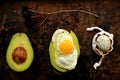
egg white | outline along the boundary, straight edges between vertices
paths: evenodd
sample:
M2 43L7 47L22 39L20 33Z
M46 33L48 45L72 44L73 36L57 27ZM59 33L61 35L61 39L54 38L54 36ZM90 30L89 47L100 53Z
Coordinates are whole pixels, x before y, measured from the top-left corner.
M73 43L73 47L74 46L73 50L70 54L66 55L62 54L62 53L59 48L59 45L62 40L67 39L71 40L72 44L73 42L72 37L70 35L68 31L61 29L59 29L55 31L52 38L53 44L53 45L55 48L55 60L57 65L61 68L65 69L70 70L74 69L77 63L77 51L74 45Z

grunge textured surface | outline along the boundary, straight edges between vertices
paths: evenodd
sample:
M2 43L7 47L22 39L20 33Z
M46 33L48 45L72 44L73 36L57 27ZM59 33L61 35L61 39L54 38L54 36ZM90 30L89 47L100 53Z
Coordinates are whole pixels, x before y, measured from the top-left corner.
M68 1L64 2L60 1L50 1L44 0L46 1L26 1L6 2L0 3L0 56L0 80L74 80L120 80L120 48L120 1ZM54 31L59 28L67 29L68 31L73 30L77 36L79 40L79 43L81 47L81 53L78 60L78 63L75 69L71 71L64 73L57 72L52 66L50 62L49 54L48 50L51 37L54 32ZM33 47L34 51L34 60L30 68L23 72L19 73L12 71L9 67L6 62L6 51L12 36L12 35L17 32L25 32L28 36L29 37ZM88 32L87 33L86 28L94 26L98 26L107 31L114 34L114 49L110 54L106 56L101 65L96 71L93 67L94 63L99 60L100 56L96 55L94 51L92 50L91 45L92 39L95 33L99 32L98 31ZM99 17L82 12L78 11L74 12L63 12L55 14L49 14L51 15L36 13L37 12L47 12L49 13L59 11L61 10L82 10L96 14ZM37 11L35 12L29 11L29 9L32 10Z

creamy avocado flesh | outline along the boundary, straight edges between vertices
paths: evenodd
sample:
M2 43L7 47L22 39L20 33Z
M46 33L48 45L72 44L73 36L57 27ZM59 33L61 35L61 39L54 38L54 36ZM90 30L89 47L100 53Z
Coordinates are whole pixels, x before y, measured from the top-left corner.
M54 52L55 54L55 49L53 45L53 44L52 40L50 43L49 50L50 59L52 66L56 69L61 72L66 72L68 70L58 67L60 66L57 66L55 59ZM79 57L80 54L80 50L79 43L77 37L73 31L70 31L70 35L72 36L73 40L74 43Z
M33 49L29 40L29 39L25 33L17 33L15 34L14 34L11 40L7 50L6 56L6 60L8 64L11 69L17 72L21 72L24 71L29 68L32 62L34 57L33 50Z

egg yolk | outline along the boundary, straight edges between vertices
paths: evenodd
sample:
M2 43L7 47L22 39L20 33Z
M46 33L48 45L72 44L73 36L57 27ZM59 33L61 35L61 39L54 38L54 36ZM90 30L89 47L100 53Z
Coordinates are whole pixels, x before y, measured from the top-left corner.
M66 40L61 41L59 47L60 51L65 55L70 54L73 50L73 43L68 39L64 39Z

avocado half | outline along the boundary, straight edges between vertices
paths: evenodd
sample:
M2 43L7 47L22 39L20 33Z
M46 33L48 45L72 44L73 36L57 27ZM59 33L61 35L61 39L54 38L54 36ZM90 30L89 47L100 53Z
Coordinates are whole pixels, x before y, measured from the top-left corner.
M33 52L34 54L33 49L29 40L29 39L25 33L17 33L15 34L14 34L11 40L6 53L6 60L8 64L11 69L17 72L21 72L26 70L27 69L28 69L32 62L33 60L34 56ZM23 63L19 64L18 64L14 61L12 56L13 52L15 49L16 48L18 47L21 47L25 49L27 54L27 58L26 59Z
M52 66L57 70L61 72L65 72L68 71L68 70L61 68L58 66L57 65L55 59L54 52L55 54L55 48L54 48L52 40L51 41L49 47L49 51L50 59ZM70 31L70 35L72 36L73 40L74 43L79 57L80 54L80 48L77 36L75 34L73 31Z

